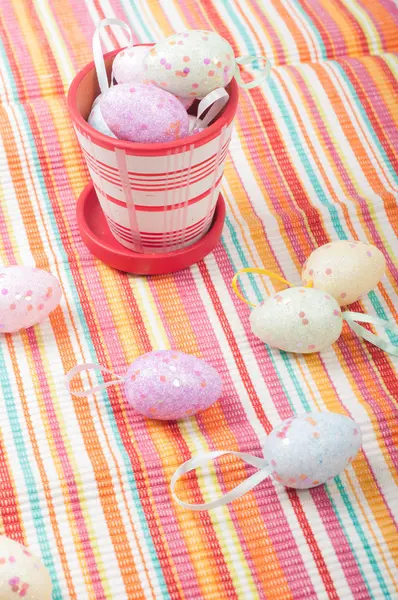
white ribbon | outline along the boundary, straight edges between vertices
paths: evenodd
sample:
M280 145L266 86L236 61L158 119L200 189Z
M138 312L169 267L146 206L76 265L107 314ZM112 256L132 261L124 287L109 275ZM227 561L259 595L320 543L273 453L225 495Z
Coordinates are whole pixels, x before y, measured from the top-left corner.
M224 88L217 88L205 96L199 103L195 120L190 125L190 133L197 127L204 128L208 126L211 122L222 110L228 101L229 99L229 95ZM207 109L209 109L206 115L201 119L202 115L206 112Z
M65 386L72 395L82 398L91 396L113 385L124 383L126 379L115 374L111 371L100 365L89 363L75 366L67 373L65 381ZM70 384L76 375L85 371L98 371L111 374L115 379L109 382L106 382L87 390L81 392L70 389Z
M114 25L118 26L127 31L129 37L128 46L130 46L132 42L132 35L130 27L127 24L120 20L115 18L106 18L99 22L93 35L92 43L92 47L95 66L100 89L102 94L108 90L109 86L108 78L104 61L101 43L101 34L104 27Z
M245 83L242 79L240 73L239 68L236 68L235 71L234 76L239 86L245 89L251 89L260 85L268 76L270 72L271 66L270 61L266 58L262 56L242 56L236 58L235 61L238 65L249 65L254 62L258 61L263 63L263 67L259 71L258 75L256 75L252 81Z
M182 507L196 511L208 510L220 507L242 496L259 484L271 474L271 470L265 458L262 458L246 453L230 451L214 451L189 460L182 464L175 472L172 477L170 485L172 494L176 502ZM258 468L259 470L232 490L223 496L206 503L198 504L193 504L187 503L179 499L175 491L176 484L183 475L192 471L200 467L206 466L209 461L212 461L224 455L232 455L242 459L247 463Z
M351 329L359 336L388 353L393 355L398 356L398 346L394 346L390 341L384 339L358 324L359 322L371 324L392 332L398 336L398 327L394 324L382 319L369 315L361 313L347 311L343 313L343 318L348 324Z

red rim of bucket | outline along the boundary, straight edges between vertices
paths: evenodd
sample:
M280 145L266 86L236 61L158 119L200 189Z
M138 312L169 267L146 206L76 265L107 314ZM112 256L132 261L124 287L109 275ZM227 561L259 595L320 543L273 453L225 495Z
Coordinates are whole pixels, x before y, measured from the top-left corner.
M203 237L193 244L176 251L159 254L145 254L132 251L120 244L113 236L109 229L108 225L91 181L81 193L77 203L77 219L80 233L84 243L90 252L100 260L106 264L121 271L141 275L157 275L170 273L187 268L205 258L215 247L219 243L222 233L225 217L225 202L221 193L219 195L211 227ZM98 208L99 220L95 215L95 208ZM94 229L99 225L101 230L100 234ZM98 202L98 207L92 205Z
M107 148L112 147L124 150L130 154L143 155L153 155L151 156L163 155L170 150L174 150L179 148L184 149L189 145L193 144L198 147L206 143L210 139L215 138L223 126L228 126L233 121L236 111L239 97L238 86L234 78L230 81L229 90L230 97L223 114L211 125L202 131L194 135L171 142L159 143L140 143L121 140L104 135L90 126L80 113L77 107L76 97L78 88L82 80L91 69L95 69L94 60L88 64L76 75L71 84L68 93L68 107L73 120L79 128L100 145ZM122 49L117 49L104 55L104 59L113 57ZM140 44L146 46L151 46L154 44Z

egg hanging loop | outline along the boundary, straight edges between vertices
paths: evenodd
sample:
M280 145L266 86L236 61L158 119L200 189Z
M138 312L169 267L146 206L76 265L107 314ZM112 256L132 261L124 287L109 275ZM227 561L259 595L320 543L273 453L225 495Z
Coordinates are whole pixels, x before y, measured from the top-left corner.
M368 323L382 328L389 331L398 336L398 327L395 325L383 319L380 319L371 315L349 311L342 313L343 319L358 336L366 340L373 345L392 355L398 356L398 347L390 342L373 333L358 323Z
M101 93L105 93L109 88L108 78L103 56L101 44L101 34L104 27L114 25L119 26L127 32L129 37L128 46L132 45L132 33L130 27L124 22L116 18L105 18L99 22L93 35L92 44L93 57L99 85ZM111 77L111 85L112 83L113 77Z
M285 279L271 271L261 268L250 268L244 268L238 271L234 276L231 284L234 292L238 298L250 306L254 308L257 306L246 299L240 291L238 285L238 279L241 274L246 273L250 273L263 275L267 275L269 278L277 280L285 284L290 287L296 287Z
M178 504L183 507L195 511L209 510L223 506L236 499L242 496L254 488L271 474L271 470L268 466L266 459L246 453L231 451L213 451L215 452L206 453L195 458L190 459L177 468L172 477L170 485L173 497ZM248 464L260 469L252 475L226 494L209 502L198 504L190 504L179 499L175 491L176 484L182 476L200 467L204 467L211 461L226 455L232 455L241 459Z
M67 374L65 380L65 385L68 391L74 396L82 398L89 397L114 385L119 385L125 382L125 377L120 377L108 369L100 365L91 363L86 363L73 367ZM81 372L98 371L102 373L107 373L112 375L115 379L111 381L103 383L97 386L95 386L87 390L81 391L72 390L70 386L72 380Z
M243 89L251 89L260 85L269 76L271 68L271 62L266 58L260 55L248 55L246 56L235 57L235 61L237 65L250 65L257 61L262 62L264 66L259 71L258 75L256 75L252 81L248 82L244 82L242 78L238 67L235 70L234 76L239 86Z

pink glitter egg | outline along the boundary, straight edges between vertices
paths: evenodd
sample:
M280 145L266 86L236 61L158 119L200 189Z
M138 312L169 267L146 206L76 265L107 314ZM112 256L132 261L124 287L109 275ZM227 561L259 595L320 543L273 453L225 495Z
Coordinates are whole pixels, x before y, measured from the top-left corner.
M44 320L59 304L62 294L59 282L52 274L39 269L19 265L0 268L0 332L11 333L34 326Z
M134 361L129 368L126 376L125 391L127 400L138 412L147 417L162 420L176 420L191 416L209 407L220 397L222 389L221 379L217 371L206 362L194 356L171 350L149 352L141 356Z
M170 142L186 136L188 132L188 115L183 105L174 95L152 85L131 83L117 85L111 88L102 96L100 104L102 116L107 125L117 138L124 140L143 143Z

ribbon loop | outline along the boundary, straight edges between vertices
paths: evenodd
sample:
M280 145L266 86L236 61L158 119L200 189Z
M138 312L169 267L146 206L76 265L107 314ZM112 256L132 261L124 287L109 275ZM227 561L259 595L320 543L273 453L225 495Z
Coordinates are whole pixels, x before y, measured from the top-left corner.
M196 511L207 510L223 506L247 493L270 475L271 471L266 460L262 458L246 453L230 451L214 451L189 460L182 464L175 472L172 477L170 486L172 494L176 502L182 507ZM247 463L258 468L259 470L228 493L221 497L206 503L198 504L190 504L179 499L175 491L176 484L182 476L200 467L206 466L209 461L212 461L224 455L232 455L242 459Z
M211 122L221 111L229 100L229 95L224 88L217 88L205 96L200 102L198 106L197 116L197 120L201 120L200 126L207 127ZM205 116L201 119L202 116L209 107L210 108Z
M234 76L239 86L244 89L251 89L260 85L269 75L271 67L271 63L268 59L260 55L249 55L247 56L241 56L236 58L235 60L238 65L249 65L257 61L261 62L263 63L263 67L259 69L258 75L256 75L252 81L245 83L242 78L238 67L235 70Z
M388 330L398 336L398 327L390 322L373 316L355 312L347 311L343 313L343 318L349 326L356 334L387 353L398 356L398 347L390 342L373 333L364 327L357 323L367 323L381 327L386 330Z
M241 274L246 273L251 273L255 274L266 275L272 279L272 278L286 284L290 287L294 287L292 284L280 276L276 274L271 271L261 268L243 268L237 272L234 276L232 280L232 287L234 292L238 298L247 304L252 307L257 307L246 299L240 291L238 287L238 278Z
M75 366L66 374L65 383L66 387L72 395L82 398L91 396L98 392L116 384L124 383L125 378L119 376L106 368L96 364L88 363ZM108 373L117 378L109 382L106 382L82 392L71 390L70 385L75 376L84 371L99 371L102 373Z
M128 46L130 46L132 42L132 35L130 27L124 22L116 18L106 18L99 22L93 35L92 44L93 55L99 86L102 94L109 89L109 85L101 44L101 33L104 27L114 25L118 26L127 31L129 37Z

